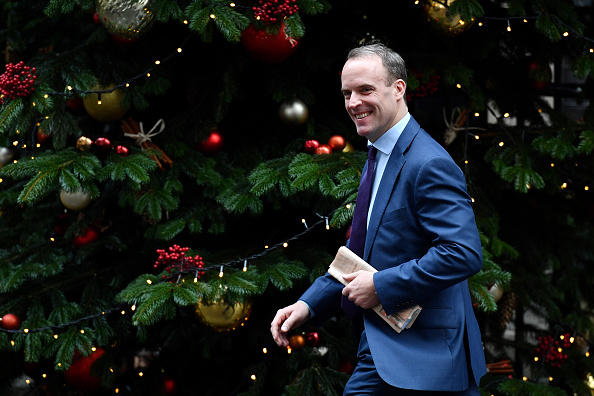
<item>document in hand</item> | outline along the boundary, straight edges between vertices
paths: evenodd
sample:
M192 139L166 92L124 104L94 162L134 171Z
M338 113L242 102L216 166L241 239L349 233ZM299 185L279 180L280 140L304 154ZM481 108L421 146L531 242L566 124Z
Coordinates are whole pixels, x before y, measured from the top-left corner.
M348 283L343 279L342 275L362 270L369 271L373 273L378 271L345 246L341 246L338 251L328 270L331 275L346 286ZM399 333L404 329L409 329L420 312L422 308L417 305L395 313L388 316L383 308L381 304L372 309L397 332Z

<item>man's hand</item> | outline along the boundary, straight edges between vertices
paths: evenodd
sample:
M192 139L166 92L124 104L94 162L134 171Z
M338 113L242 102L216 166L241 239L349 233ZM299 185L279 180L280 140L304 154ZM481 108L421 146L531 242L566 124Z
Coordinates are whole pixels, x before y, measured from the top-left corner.
M381 303L378 296L377 296L373 280L373 273L361 270L353 273L343 275L343 277L349 284L343 288L342 294L350 300L356 305L364 309L372 308Z
M288 347L289 345L287 334L291 329L299 327L307 321L310 315L309 309L305 303L299 301L282 309L278 310L271 324L271 332L274 340L280 347Z

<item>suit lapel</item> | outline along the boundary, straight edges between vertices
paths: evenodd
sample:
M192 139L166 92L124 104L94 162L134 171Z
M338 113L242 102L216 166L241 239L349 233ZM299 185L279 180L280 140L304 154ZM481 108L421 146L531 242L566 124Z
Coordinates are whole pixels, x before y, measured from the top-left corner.
M415 119L411 116L410 120L397 141L388 160L377 191L369 222L366 238L364 253L364 260L367 261L381 221L397 181L400 172L406 161L405 154L410 147L420 128Z

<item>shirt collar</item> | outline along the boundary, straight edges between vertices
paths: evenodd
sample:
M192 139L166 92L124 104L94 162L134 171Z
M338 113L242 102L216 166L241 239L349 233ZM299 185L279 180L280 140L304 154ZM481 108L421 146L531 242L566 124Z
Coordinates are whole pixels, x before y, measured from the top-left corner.
M377 150L387 155L389 155L393 149L398 139L402 133L408 122L411 116L409 112L396 124L387 131L374 142L373 146L377 148ZM372 144L368 140L368 146Z

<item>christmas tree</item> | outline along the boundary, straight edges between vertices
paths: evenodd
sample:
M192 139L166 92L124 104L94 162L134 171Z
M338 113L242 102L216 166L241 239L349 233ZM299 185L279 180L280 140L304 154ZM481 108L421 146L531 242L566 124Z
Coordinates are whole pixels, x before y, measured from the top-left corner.
M356 351L348 318L341 314L319 328L308 324L291 334L291 348L279 349L269 334L270 323L277 309L294 302L315 278L324 273L339 247L345 245L365 156L365 140L358 137L341 101L340 72L349 48L378 39L402 54L409 67L407 98L411 115L446 148L465 173L483 243L484 269L469 280L490 371L480 384L483 392L494 395L541 395L590 394L594 388L594 365L589 357L594 299L588 269L592 259L594 113L591 73L594 63L593 5L588 1L532 0L503 2L468 0L376 2L301 0L227 2L190 0L1 1L0 24L5 70L0 79L0 393L4 395L188 395L339 395L353 368Z

